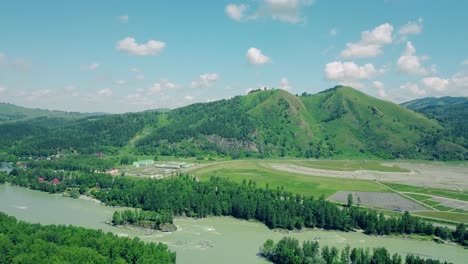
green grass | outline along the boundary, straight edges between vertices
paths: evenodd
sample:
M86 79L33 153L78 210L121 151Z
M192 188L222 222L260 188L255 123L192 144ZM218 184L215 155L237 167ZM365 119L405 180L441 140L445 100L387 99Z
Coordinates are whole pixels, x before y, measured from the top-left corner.
M468 192L464 191L462 192L432 188L427 188L415 186L391 183L382 183L389 187L398 191L403 192L412 192L420 194L424 194L438 196L443 197L460 200L464 201L468 201Z
M432 198L431 196L416 194L405 194L408 196L418 201L426 203L425 202L425 201Z
M372 181L332 178L302 175L298 174L283 172L267 168L261 165L262 160L241 160L239 161L232 161L216 163L203 168L197 169L191 172L202 180L206 180L213 176L225 177L237 182L241 182L245 179L255 181L259 187L265 187L267 183L270 188L276 188L282 186L288 191L305 195L311 195L318 197L321 195L328 197L334 194L337 190L358 191L389 192L388 190Z
M373 160L369 161L353 160L302 160L298 161L287 161L289 162L303 166L312 168L328 170L347 171L364 170L368 170L386 172L409 172L409 170L405 169L395 166L384 166L381 161L377 161Z
M447 221L455 222L468 223L468 214L464 214L451 212L444 212L428 211L425 211L421 212L414 212L411 214L418 216L426 217L444 220Z

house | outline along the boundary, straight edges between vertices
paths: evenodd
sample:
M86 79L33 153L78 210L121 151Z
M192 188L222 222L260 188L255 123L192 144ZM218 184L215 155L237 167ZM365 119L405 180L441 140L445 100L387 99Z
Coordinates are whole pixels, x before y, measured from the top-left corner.
M13 165L11 163L3 162L2 164L1 162L0 168L0 172L3 172L7 174L11 174L10 173L13 169Z
M106 170L106 173L111 175L114 176L119 175L119 170L115 168L110 169Z

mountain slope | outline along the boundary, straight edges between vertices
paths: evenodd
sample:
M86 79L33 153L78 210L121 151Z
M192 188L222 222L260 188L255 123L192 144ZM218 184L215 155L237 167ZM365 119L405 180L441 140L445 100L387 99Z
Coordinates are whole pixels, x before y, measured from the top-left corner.
M419 99L402 104L403 106L425 115L430 118L436 120L443 125L445 129L438 134L440 151L450 152L461 151L453 143L466 149L468 148L468 98L464 97L442 97L440 98L425 98Z
M464 97L451 97L447 96L445 97L436 98L434 97L428 97L414 100L407 102L402 103L401 105L407 108L415 111L419 109L422 109L428 107L432 107L451 106L459 104L465 104L468 102L468 98Z
M89 114L79 113L73 112L55 111L39 109L32 109L14 105L7 103L0 103L0 124L8 122L25 121L37 118L61 118L76 119L85 117L89 116L102 115L97 113Z
M299 157L385 158L466 159L466 149L457 142L440 136L447 131L436 121L398 105L369 96L352 88L339 86L314 95L295 96L283 90L261 90L253 91L247 95L209 103L198 103L167 112L149 111L138 113L87 118L43 131L32 130L31 134L9 141L0 149L20 155L44 155L60 151L77 151L81 153L92 153L98 151L117 153L123 149L137 154L195 156L215 155L266 157L294 156ZM0 125L0 130L6 128Z

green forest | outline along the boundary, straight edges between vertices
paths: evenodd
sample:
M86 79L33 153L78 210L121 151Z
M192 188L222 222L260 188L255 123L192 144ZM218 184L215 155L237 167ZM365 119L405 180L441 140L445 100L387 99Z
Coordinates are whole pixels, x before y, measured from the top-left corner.
M6 181L22 186L49 192L62 192L69 188L75 188L83 192L89 191L95 197L108 205L115 206L127 206L160 213L170 211L174 215L201 218L209 216L231 216L245 220L256 219L272 229L281 228L289 230L307 228L321 228L335 230L350 231L354 229L362 229L368 235L409 234L434 235L444 240L450 240L467 246L468 236L465 225L459 224L455 231L445 227L437 226L412 216L407 211L400 217L386 217L381 213L351 205L341 208L337 205L327 201L322 196L317 199L313 197L294 194L281 188L271 189L258 187L255 182L250 181L239 184L223 178L213 177L207 182L197 181L194 177L186 175L175 176L164 180L138 179L119 176L115 177L106 174L65 171L54 171L50 169L35 168L26 171L18 170L6 177ZM38 181L38 175L45 181Z
M94 154L100 152L110 155L124 154L192 157L225 156L234 158L251 157L259 158L270 157L340 158L355 158L466 160L467 147L466 132L467 114L461 106L417 113L402 106L372 97L349 87L338 86L313 95L308 94L294 95L282 90L252 91L249 95L207 103L199 103L168 111L152 111L114 115L89 116L85 115L71 118L49 116L0 124L0 153L20 156L43 157L60 153Z
M301 246L297 239L289 237L284 237L276 243L270 239L266 241L260 249L260 255L276 264L403 264L446 264L448 262L431 259L424 259L420 257L409 254L404 258L395 252L392 256L385 247L377 247L372 250L360 248L352 248L348 245L340 251L338 248L325 246L320 249L318 241L304 241Z
M147 243L143 242L138 239L120 238L113 234L79 227L59 225L50 225L30 224L22 221L18 221L14 218L0 212L0 263L35 263L39 264L72 263L78 264L89 263L154 263L167 264L176 262L176 258L175 253L170 252L167 246L161 243Z

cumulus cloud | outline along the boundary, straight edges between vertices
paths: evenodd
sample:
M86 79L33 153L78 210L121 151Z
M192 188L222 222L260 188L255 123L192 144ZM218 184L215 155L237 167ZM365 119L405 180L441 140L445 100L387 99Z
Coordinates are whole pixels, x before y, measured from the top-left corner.
M179 86L178 85L165 79L163 79L158 82L155 82L148 90L148 94L151 95L159 93L165 90L174 89L175 89Z
M69 86L65 86L64 89L66 92L72 92L76 90L77 89L76 87L72 85L67 85Z
M423 22L422 18L419 18L418 21L411 21L399 29L398 33L400 36L400 42L406 40L408 35L413 35L421 33L423 28L422 23Z
M123 23L128 23L129 19L129 16L125 14L126 15L122 15L118 17L119 21Z
M195 98L194 97L190 95L187 95L183 98L188 101L193 101Z
M97 69L98 67L99 69L99 63L92 63L86 67L88 70L93 71Z
M337 34L337 29L336 28L332 28L331 30L330 28L329 35L332 36L336 36Z
M388 23L375 27L372 31L367 30L362 32L360 41L356 43L347 43L345 49L341 53L341 57L349 59L350 58L358 58L375 57L382 54L382 48L384 45L392 43L393 26Z
M427 57L423 56L416 56L416 50L412 44L412 43L408 41L406 45L405 51L403 53L399 58L397 62L398 70L403 73L407 74L420 75L424 75L428 74L429 71L422 65L422 61L428 59ZM432 68L435 69L435 67Z
M240 4L238 5L230 3L232 4L228 4L225 9L226 14L232 19L236 21L240 21L244 19L245 17L245 11L246 11L248 7L246 5L242 4Z
M5 54L0 52L0 62L4 60L6 56Z
M282 77L284 78L281 78L279 88L285 90L291 90L292 88L292 87L289 82L287 78L286 77Z
M263 54L261 50L254 47L252 47L248 49L246 56L250 64L255 65L260 65L264 64L272 62L271 61L271 59L267 56Z
M377 90L377 93L379 97L384 98L388 97L388 96L384 87L384 84L382 82L378 81L373 81L372 86L372 87Z
M444 91L448 89L449 81L448 79L444 79L437 77L426 77L421 80L421 83L426 87L438 92L440 92Z
M418 84L411 83L407 83L401 86L400 85L400 90L402 90L404 92L409 92L412 97L418 97L422 96L426 94L426 92L424 89L420 88Z
M159 53L162 52L166 45L164 42L155 40L149 40L147 43L143 44L138 44L135 39L131 37L128 37L124 39L117 42L116 48L119 50L124 51L131 55L143 56L154 55Z
M191 85L193 86L191 87L206 87L210 86L219 79L219 75L216 73L204 73L206 74L201 74L197 80L192 81Z
M463 61L462 60L461 65L468 65L468 59L467 59Z
M250 14L246 14L249 8L247 5L241 4L228 4L225 9L226 14L232 19L236 21L257 20L257 19L266 18L286 23L296 24L305 21L305 17L301 15L302 8L312 5L314 1L312 0L259 0L257 8L256 6Z
M118 80L114 82L116 83L114 84L120 85L124 85L128 82L125 80Z
M131 105L146 106L152 105L155 102L149 98L139 93L131 93L133 94L128 94L123 101L124 102Z
M3 86L0 85L0 94L1 94L7 91L7 88Z
M112 89L108 88L106 89L102 89L97 91L96 94L99 97L108 97L112 95L113 93Z
M347 62L335 61L329 63L325 65L324 75L327 80L338 81L349 81L365 79L369 79L376 75L379 71L374 68L373 64L366 64L362 66L357 65L353 62Z

